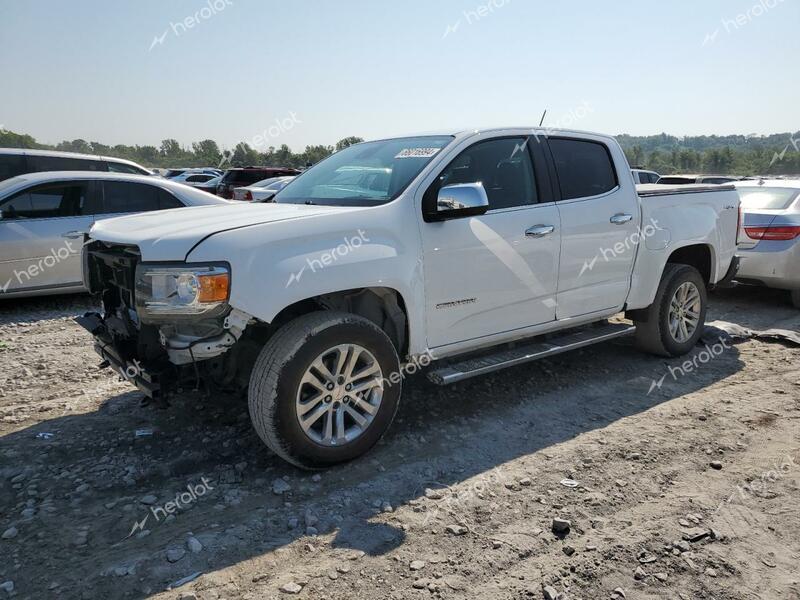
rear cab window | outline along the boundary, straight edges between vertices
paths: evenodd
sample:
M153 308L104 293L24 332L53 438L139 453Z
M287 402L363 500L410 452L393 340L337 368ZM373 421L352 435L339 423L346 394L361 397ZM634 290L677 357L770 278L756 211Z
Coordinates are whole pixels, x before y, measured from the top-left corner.
M604 194L613 190L619 185L616 170L608 148L603 143L589 140L566 138L549 138L548 142L553 159L561 191L561 199L566 200L596 196Z

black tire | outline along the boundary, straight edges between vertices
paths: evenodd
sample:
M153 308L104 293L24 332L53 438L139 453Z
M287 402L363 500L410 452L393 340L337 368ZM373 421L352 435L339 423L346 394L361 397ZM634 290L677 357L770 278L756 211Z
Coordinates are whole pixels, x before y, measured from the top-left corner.
M687 354L697 343L703 332L707 308L707 290L705 281L697 269L689 265L668 263L664 271L653 304L643 311L642 320L634 320L636 327L636 339L638 347L646 352L660 356L673 357ZM680 286L688 282L693 283L699 292L701 303L699 323L690 338L683 342L678 342L670 332L669 321L670 305L673 297Z
M794 306L795 307L800 309L800 289L796 289L798 290L791 290L791 299Z
M307 469L324 468L359 457L371 449L388 429L398 409L402 382L393 377L391 385L384 385L384 393L377 411L372 421L356 439L335 447L326 446L313 441L302 429L294 407L301 379L309 366L320 354L335 346L347 343L358 344L370 352L380 366L385 381L394 373L400 373L399 359L395 347L386 333L370 321L356 315L342 312L322 311L304 315L288 323L275 333L261 351L251 374L248 393L249 411L254 428L264 443L280 457L296 466Z

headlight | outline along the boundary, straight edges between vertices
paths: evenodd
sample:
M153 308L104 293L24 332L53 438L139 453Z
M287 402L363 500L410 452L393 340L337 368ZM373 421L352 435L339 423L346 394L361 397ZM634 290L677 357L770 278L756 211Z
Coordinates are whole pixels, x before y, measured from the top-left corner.
M158 317L191 316L213 316L222 312L226 308L230 290L230 270L227 266L210 265L161 266L157 265L139 264L136 270L135 294L137 311L143 322L164 321Z

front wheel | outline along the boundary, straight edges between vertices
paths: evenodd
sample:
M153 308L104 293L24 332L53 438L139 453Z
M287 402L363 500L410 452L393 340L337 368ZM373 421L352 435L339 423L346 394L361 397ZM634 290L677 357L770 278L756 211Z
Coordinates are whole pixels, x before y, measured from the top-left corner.
M353 314L324 311L304 315L285 325L266 344L255 363L249 386L248 397L251 419L257 433L270 449L287 461L302 468L322 468L353 459L367 452L381 437L390 425L398 408L401 389L399 358L390 338L372 322Z
M643 318L635 321L637 345L643 350L656 355L673 357L689 353L703 333L707 308L707 292L705 283L700 273L693 266L671 263L666 266L653 304L644 311Z

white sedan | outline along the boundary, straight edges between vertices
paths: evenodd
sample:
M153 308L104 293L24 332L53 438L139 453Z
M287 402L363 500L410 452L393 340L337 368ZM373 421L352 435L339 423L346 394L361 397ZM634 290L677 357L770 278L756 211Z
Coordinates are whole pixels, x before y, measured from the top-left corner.
M79 292L83 290L81 268L81 252L84 236L96 221L125 214L197 206L226 204L230 203L218 197L166 179L148 176L105 172L66 171L31 173L0 181L0 298Z
M296 176L284 176L282 177L275 177L262 180L249 186L243 187L235 188L233 192L233 200L261 202L267 202L293 180Z
M745 235L739 244L741 264L736 278L739 282L789 290L795 306L800 307L800 180L764 180L756 181L744 181L734 184L740 195L744 222L743 227Z

